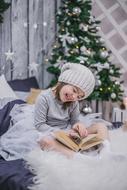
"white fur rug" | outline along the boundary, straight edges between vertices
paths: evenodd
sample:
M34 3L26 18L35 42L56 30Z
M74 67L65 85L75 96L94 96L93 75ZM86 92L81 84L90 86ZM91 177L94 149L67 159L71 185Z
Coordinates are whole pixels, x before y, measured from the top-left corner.
M24 158L27 160L28 166L31 170L36 176L34 179L34 185L29 189L36 190L108 190L127 190L127 159L116 159L109 157L105 157L101 158L93 156L84 156L80 158L76 157L72 159L68 159L60 154L53 152L44 152L39 149L36 149L29 154ZM112 150L120 153L127 155L127 133L121 131L121 129L110 131Z

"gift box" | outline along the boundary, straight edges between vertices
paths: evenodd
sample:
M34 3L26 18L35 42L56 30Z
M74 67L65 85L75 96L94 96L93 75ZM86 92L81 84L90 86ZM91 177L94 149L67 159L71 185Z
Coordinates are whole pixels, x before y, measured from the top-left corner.
M112 121L113 122L120 122L125 123L123 122L127 121L127 109L124 109L124 110L117 107L115 108L113 108Z

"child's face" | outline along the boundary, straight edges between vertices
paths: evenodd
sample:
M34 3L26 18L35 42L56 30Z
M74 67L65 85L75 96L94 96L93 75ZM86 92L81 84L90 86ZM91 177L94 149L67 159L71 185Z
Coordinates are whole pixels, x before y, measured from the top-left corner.
M74 86L70 85L66 84L68 85L63 86L60 91L59 93L60 99L61 101L65 103L66 102L71 102L76 101L80 99L85 95L83 91L78 88Z

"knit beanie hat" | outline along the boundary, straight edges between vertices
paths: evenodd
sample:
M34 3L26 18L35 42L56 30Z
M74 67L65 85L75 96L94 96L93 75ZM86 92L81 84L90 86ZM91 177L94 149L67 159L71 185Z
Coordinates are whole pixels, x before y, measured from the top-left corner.
M70 84L75 86L81 89L85 94L85 96L81 99L84 99L88 97L92 92L94 88L95 84L95 80L94 76L90 70L91 69L89 69L85 66L80 64L72 63L66 63L66 65L65 63L61 69L61 73L58 79L59 82L62 82Z

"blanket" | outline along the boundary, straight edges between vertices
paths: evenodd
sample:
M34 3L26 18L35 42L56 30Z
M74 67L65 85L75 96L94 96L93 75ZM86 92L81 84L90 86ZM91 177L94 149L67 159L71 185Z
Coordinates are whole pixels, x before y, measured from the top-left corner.
M7 189L10 190L28 190L27 186L28 187L31 183L32 185L32 179L33 175L29 170L29 169L24 167L25 165L25 164L24 160L20 159L11 161L5 161L1 156L0 158L0 189L3 190ZM24 101L20 100L16 100L9 102L1 109L0 110L0 136L4 134L8 129L10 124L11 116L10 118L10 113L13 107L17 104L24 104ZM1 140L1 136L0 138Z
M75 157L72 159L67 159L66 157L55 152L48 152L37 149L28 154L24 159L26 160L29 168L36 176L34 179L34 185L28 187L33 190L73 190L108 190L127 190L127 179L126 181L127 174L127 132L124 132L120 129L110 131L111 144L112 150L113 155L118 155L116 156L103 156L105 157L89 156ZM117 156L121 154L123 156Z

